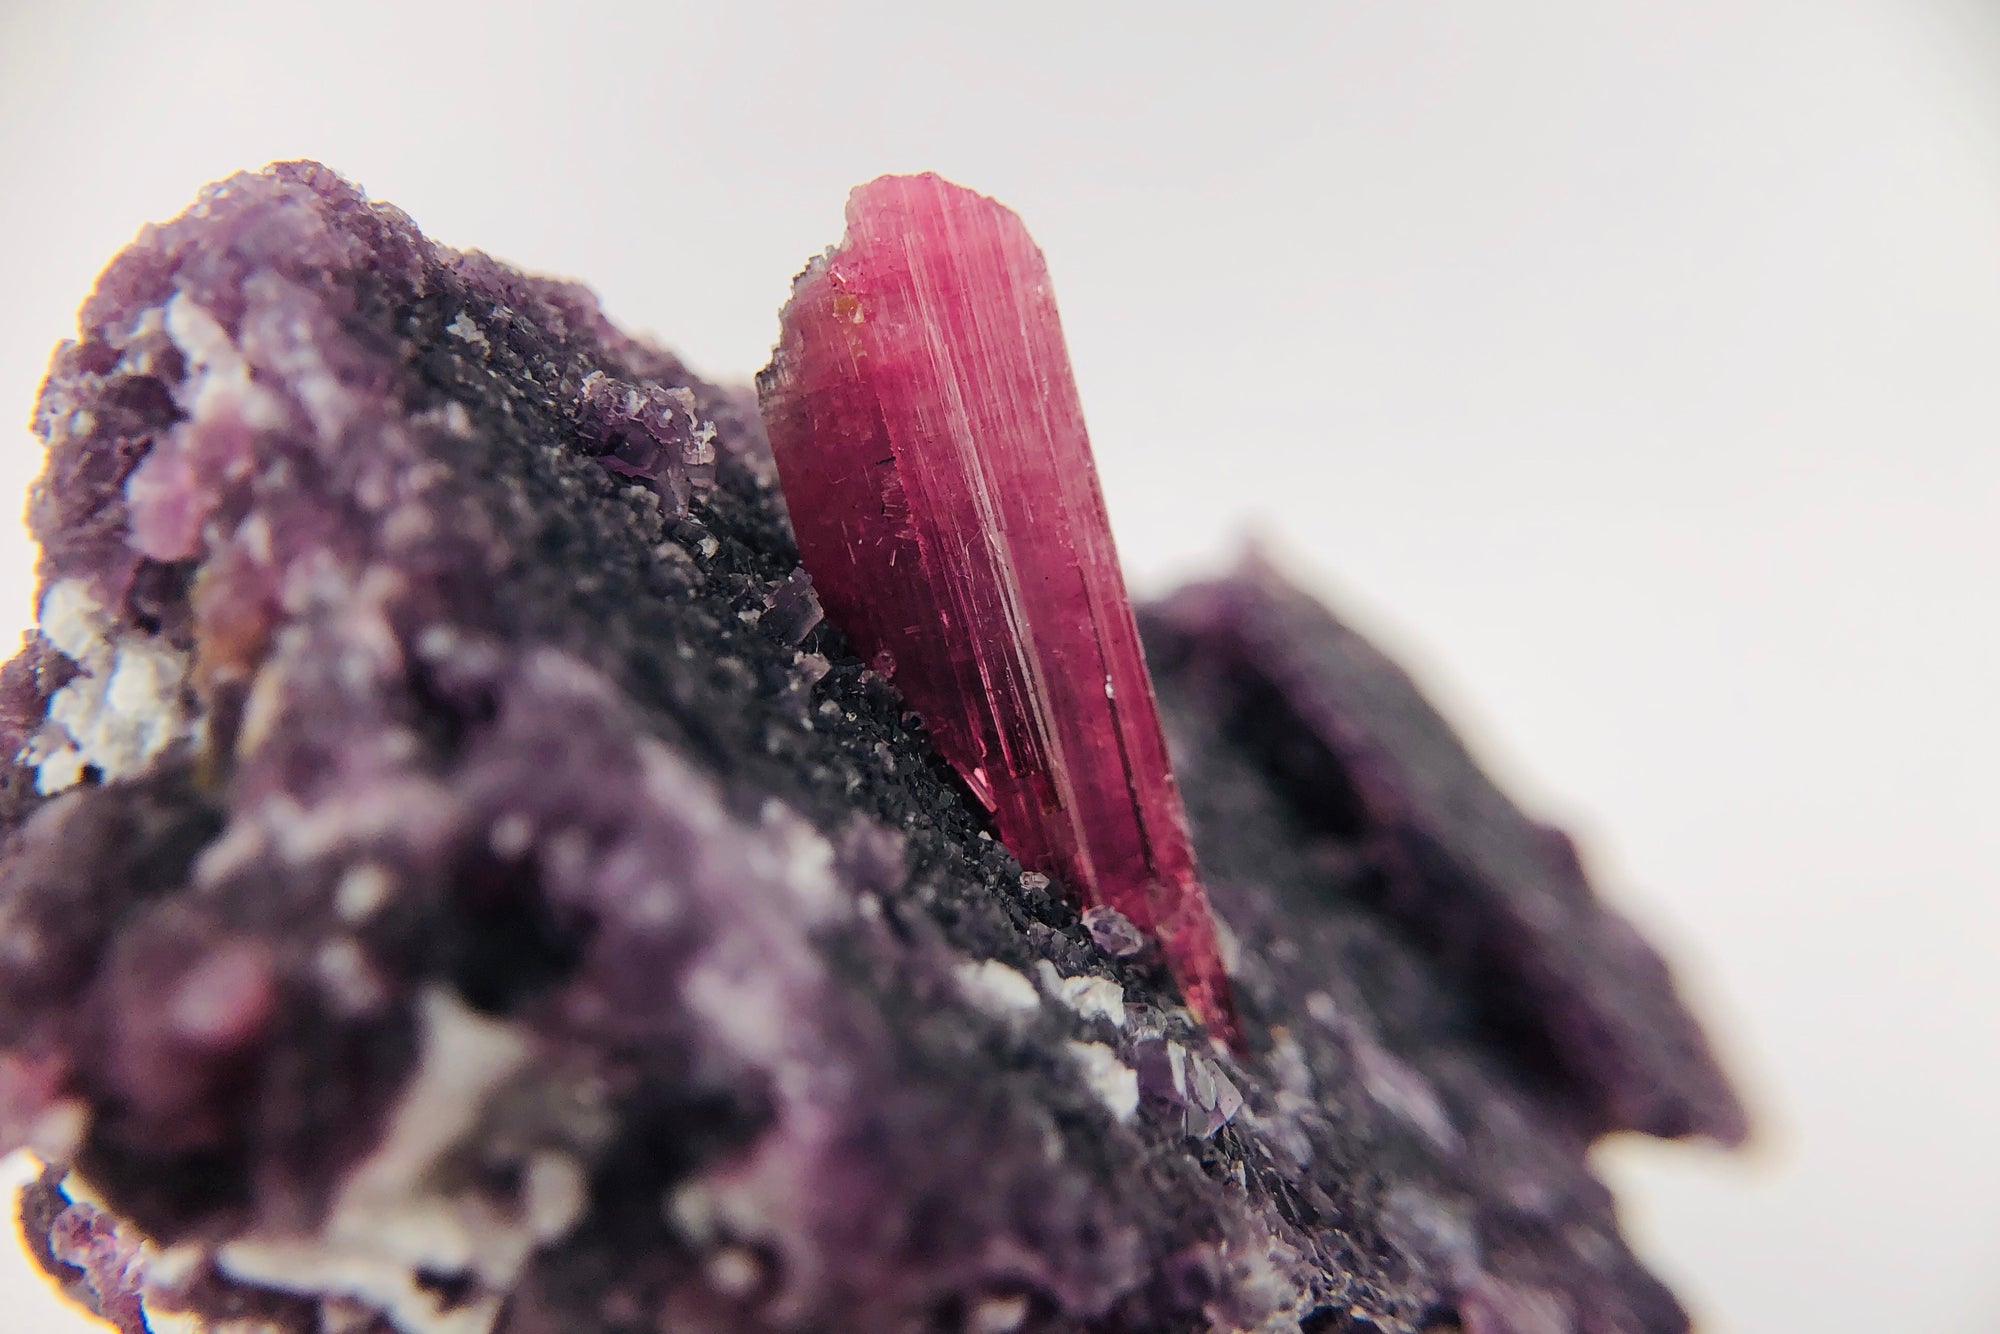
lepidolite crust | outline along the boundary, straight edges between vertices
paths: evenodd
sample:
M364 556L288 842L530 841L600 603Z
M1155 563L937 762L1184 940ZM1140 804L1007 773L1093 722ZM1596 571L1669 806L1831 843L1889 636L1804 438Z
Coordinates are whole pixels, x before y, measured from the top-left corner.
M1494 794L1397 673L1299 596L1255 571L1143 613L1167 733L1226 942L1249 1054L1220 1052L1194 1027L1154 949L1115 913L1079 916L995 841L887 682L850 654L801 575L753 404L610 327L586 292L440 247L321 167L293 163L228 181L115 260L56 360L34 419L50 453L30 511L42 544L42 626L0 678L6 771L0 798L0 1138L52 1164L21 1208L42 1265L123 1330L542 1331L1677 1331L1687 1323L1670 1294L1632 1259L1583 1151L1610 1126L1734 1138L1742 1117L1654 956L1598 904L1556 839Z

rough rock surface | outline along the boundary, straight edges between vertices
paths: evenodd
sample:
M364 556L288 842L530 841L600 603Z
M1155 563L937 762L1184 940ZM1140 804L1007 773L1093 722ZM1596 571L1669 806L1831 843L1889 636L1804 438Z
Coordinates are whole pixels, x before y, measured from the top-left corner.
M752 405L609 326L585 292L437 246L322 167L294 163L226 182L114 261L56 359L34 419L49 454L30 512L43 546L41 626L0 679L0 1144L31 1146L52 1168L21 1205L43 1267L123 1330L590 1331L1675 1331L1685 1317L1627 1250L1584 1149L1609 1124L1734 1136L1741 1117L1654 961L1557 856L1560 905L1486 948L1481 924L1514 924L1541 862L1494 863L1411 792L1482 783L1447 734L1373 733L1401 787L1330 819L1301 780L1355 764L1343 734L1296 727L1281 755L1266 724L1278 717L1368 718L1386 665L1361 652L1321 675L1227 678L1246 662L1310 664L1340 647L1321 613L1255 575L1197 596L1279 611L1245 622L1172 604L1146 621L1164 716L1250 1036L1243 1059L1205 1044L1131 924L1075 911L996 842L887 683L850 655L803 583ZM1485 802L1477 848L1553 845L1509 805ZM1606 975L1579 957L1613 936L1641 967Z

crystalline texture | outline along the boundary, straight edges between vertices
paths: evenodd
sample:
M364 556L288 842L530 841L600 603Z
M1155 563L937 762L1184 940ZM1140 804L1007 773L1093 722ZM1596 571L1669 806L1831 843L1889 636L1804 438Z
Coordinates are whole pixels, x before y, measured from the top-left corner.
M1270 1036L1250 1055L1213 1052L1135 926L1110 907L1074 914L985 831L895 692L819 618L748 401L611 327L587 293L442 246L322 167L296 162L222 183L114 261L52 365L35 421L49 453L30 506L41 555L40 627L0 672L0 1150L31 1147L51 1168L19 1201L23 1236L52 1278L127 1334L196 1328L282 1334L879 1334L883 1330L1196 1331L1543 1330L1685 1334L1687 1317L1624 1245L1610 1195L1591 1173L1577 1089L1547 1078L1550 1048L1623 1031L1606 1055L1695 1112L1709 1069L1657 965L1603 954L1608 930L1567 870L1557 912L1539 910L1533 822L1494 797L1392 666L1298 591L1237 578L1138 612L1207 888L1233 939L1231 981ZM120 724L159 728L119 760L66 704L93 693ZM143 692L115 685L124 655L151 665ZM1328 813L1367 764L1369 802Z
M1018 217L1000 204L931 175L880 178L852 194L845 242L802 274L784 314L781 342L760 386L767 427L802 555L829 613L863 655L884 666L1024 865L1059 876L1085 904L1114 908L1158 941L1188 1003L1220 1036L1236 1035L1235 1015L1103 503L1045 263Z

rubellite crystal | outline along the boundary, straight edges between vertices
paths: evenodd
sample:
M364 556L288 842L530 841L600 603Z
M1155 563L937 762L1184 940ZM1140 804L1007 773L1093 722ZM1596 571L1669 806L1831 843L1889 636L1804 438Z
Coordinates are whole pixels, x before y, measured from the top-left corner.
M784 313L781 340L760 387L768 432L803 559L832 618L893 680L1025 866L1060 877L1076 899L1115 909L1158 942L1186 1000L1218 1036L1237 1037L1234 1009L1107 519L1045 262L1018 216L993 200L930 175L880 178L852 193L845 241L802 273Z

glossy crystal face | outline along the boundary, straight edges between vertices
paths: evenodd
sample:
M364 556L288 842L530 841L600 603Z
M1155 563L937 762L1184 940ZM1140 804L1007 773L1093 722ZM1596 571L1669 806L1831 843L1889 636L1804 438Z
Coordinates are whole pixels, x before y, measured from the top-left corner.
M1188 1004L1218 1035L1235 1040L1238 1024L1113 542L1045 261L1018 217L999 203L931 175L879 178L850 196L845 240L802 274L785 312L779 348L761 384L766 422L803 559L831 616L863 657L881 663L1024 866L1057 878L1076 903L1113 908L1159 944Z

